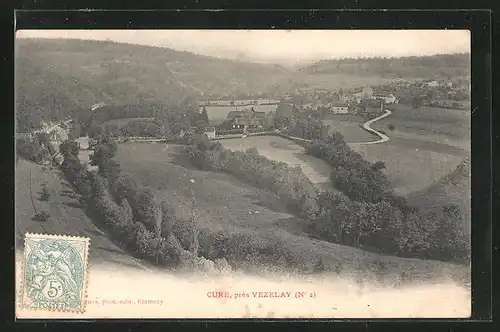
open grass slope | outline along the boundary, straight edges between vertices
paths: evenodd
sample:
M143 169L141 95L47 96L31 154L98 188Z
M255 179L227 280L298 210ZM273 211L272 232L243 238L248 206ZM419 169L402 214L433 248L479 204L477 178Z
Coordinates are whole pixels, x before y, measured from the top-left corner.
M386 165L386 173L395 186L397 191L404 195L423 190L437 182L446 175L452 172L461 162L465 158L470 156L470 113L466 111L426 107L414 109L404 105L392 105L387 107L392 111L391 115L370 125L376 130L385 132L391 139L386 143L370 145L352 145L353 149L363 155L365 159L372 162L383 161ZM390 123L394 126L393 131L389 130Z
M391 115L374 123L372 128L386 131L393 140L403 142L408 145L410 141L414 141L414 147L431 150L466 157L470 152L470 142L471 116L469 111L463 110L450 109L430 107L422 107L415 109L405 105L388 105L387 108L392 111ZM394 130L389 132L388 128L389 124L394 125Z
M367 120L363 117L357 115L347 114L332 114L324 117L322 121L326 125L330 126L330 133L335 132L333 131L339 132L343 135L344 139L347 143L355 143L373 141L379 137L370 133L362 128L362 126Z
M441 178L433 184L423 190L414 193L408 197L408 202L413 205L431 209L437 209L450 204L454 204L460 207L464 220L461 226L470 229L471 215L471 191L470 168L470 163L468 158L454 170Z
M129 255L108 239L107 235L97 228L84 212L84 207L79 202L78 196L66 181L62 180L58 170L54 168L42 166L20 159L15 170L15 219L16 241L17 250L22 249L25 233L35 233L90 237L90 258L92 263L112 263L144 269L144 264ZM31 173L31 184L35 206L38 211L47 211L50 215L50 219L42 223L32 219L35 215L30 198L30 171ZM40 201L38 198L44 182L51 195L49 201Z
M216 232L223 229L233 234L250 234L265 242L271 234L282 239L288 250L307 263L305 268L310 268L319 258L323 259L327 271L340 271L358 279L381 277L387 282L399 277L403 271L412 279L421 281L433 279L460 279L467 278L468 272L465 267L440 262L384 256L310 238L305 230L307 222L287 214L281 202L273 195L266 191L257 189L241 182L229 174L202 171L190 168L183 161L178 146L172 145L137 143L126 143L120 145L117 159L124 173L130 174L141 184L149 187L155 191L160 199L166 201L173 206L174 213L179 216L189 217L193 193L196 201L195 213L198 217L201 229L208 232Z

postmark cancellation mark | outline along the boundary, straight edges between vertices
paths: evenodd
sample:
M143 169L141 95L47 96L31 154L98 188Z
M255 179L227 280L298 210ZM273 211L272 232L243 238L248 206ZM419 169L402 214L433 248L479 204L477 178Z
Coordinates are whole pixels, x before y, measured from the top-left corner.
M23 268L21 276L20 301L21 309L49 311L57 311L81 313L85 312L85 306L87 293L88 259L90 242L90 238L52 235L33 234L27 233L25 237L25 248L23 258Z

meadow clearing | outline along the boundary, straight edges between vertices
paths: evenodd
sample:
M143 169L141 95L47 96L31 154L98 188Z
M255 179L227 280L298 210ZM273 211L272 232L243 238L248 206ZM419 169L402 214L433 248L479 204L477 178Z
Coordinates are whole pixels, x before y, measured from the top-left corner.
M92 261L97 264L107 262L123 266L133 266L144 270L144 265L113 243L103 231L99 229L85 213L85 206L79 202L79 197L67 181L62 179L60 170L54 167L38 165L21 158L15 168L15 218L16 244L17 250L22 249L25 233L54 234L89 237L91 239L90 254ZM33 195L33 201L37 211L45 211L50 214L50 218L43 222L34 220L35 213L30 196L30 171L31 173L31 188ZM44 183L50 193L49 201L39 201L39 194Z
M147 186L155 192L159 200L167 202L172 208L172 213L179 217L190 218L192 194L196 201L195 214L199 219L200 230L213 234L222 230L233 234L252 237L257 241L264 242L279 238L288 251L305 263L304 268L312 269L314 263L321 257L327 271L340 271L357 280L372 280L376 282L391 282L400 277L403 271L415 282L421 282L440 279L457 279L467 278L467 268L457 265L439 262L380 255L353 248L310 238L306 230L308 222L287 213L284 206L276 196L267 191L258 189L242 182L229 174L201 171L190 167L179 150L180 146L172 145L139 143L125 143L120 145L116 159L120 164L123 173L131 175L140 185ZM249 244L241 243L242 248Z
M405 105L389 105L388 107L392 112L391 116L387 117L376 122L371 126L375 129L380 129L386 131L395 140L406 141L417 141L426 144L423 148L439 152L447 149L449 154L465 156L469 154L471 148L470 144L471 116L470 111L430 107L421 107L417 109L413 109ZM395 127L393 131L388 130L389 123Z
M371 125L373 129L385 132L391 138L387 143L368 145L350 144L351 148L358 152L367 160L371 162L382 161L387 165L385 172L393 183L398 193L405 195L422 190L432 185L444 176L452 172L465 157L470 156L470 112L459 110L425 107L414 109L404 105L391 105L386 107L392 111L391 115L376 122ZM323 121L336 130L342 133L347 143L356 143L377 139L372 135L358 126L366 121L362 118L352 115L332 115ZM389 130L389 123L394 126L393 130Z
M322 120L324 124L330 126L330 133L337 131L341 133L344 137L344 140L348 143L356 143L363 142L372 141L378 138L378 137L365 130L361 127L367 120L361 116L350 114L332 114L325 116Z
M392 105L387 108L394 112L391 115L372 124L372 129L385 131L390 138L388 143L352 147L368 160L372 161L383 160L386 164L386 172L401 194L407 194L419 191L433 185L444 176L452 172L465 157L470 157L470 113L460 110L425 107L414 109L404 105ZM394 130L388 130L389 124L394 125Z

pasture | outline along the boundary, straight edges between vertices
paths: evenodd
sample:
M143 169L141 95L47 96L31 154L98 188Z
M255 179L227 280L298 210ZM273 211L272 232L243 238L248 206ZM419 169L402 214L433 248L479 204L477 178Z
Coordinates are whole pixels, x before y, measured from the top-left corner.
M385 131L391 140L385 143L372 145L352 145L353 149L363 155L364 158L371 162L384 161L387 167L385 171L389 178L394 184L399 193L406 194L422 190L432 185L441 178L454 170L459 163L466 157L470 155L470 117L466 111L424 107L415 110L403 105L392 105L387 108L394 112L389 116L372 124L372 128ZM393 131L388 129L390 123L395 127Z
M453 172L443 177L427 188L421 191L413 193L408 198L409 203L416 206L420 206L432 209L438 209L449 204L453 204L460 207L463 217L463 223L458 223L466 231L470 231L471 223L471 183L470 176L465 175L458 170L454 170Z
M129 266L142 267L140 263L112 242L105 233L96 227L91 219L85 214L84 205L80 204L78 195L74 193L72 187L62 178L59 169L52 167L38 165L20 158L15 170L15 221L16 243L18 249L22 247L25 233L58 234L87 237L91 238L90 255L93 263L112 263ZM35 213L30 195L30 172L31 174L31 190L33 194L33 202L37 211L45 211L50 214L50 218L43 222L34 219ZM51 195L47 202L39 200L39 194L42 188L44 183Z
M167 202L172 208L172 213L177 216L189 218L191 211L190 203L193 195L196 201L195 214L199 220L199 227L204 233L215 234L222 230L234 236L241 236L245 239L252 238L251 242L239 243L243 257L246 250L253 251L252 246L278 237L284 248L305 265L304 269L312 269L312 265L321 257L327 271L340 271L359 280L376 280L384 282L390 282L398 278L403 271L414 280L425 281L440 279L462 278L467 274L467 269L453 264L385 256L310 238L305 230L308 222L286 213L282 204L276 196L267 191L258 189L242 182L228 174L202 171L188 167L177 145L150 144L144 143L122 143L116 158L125 174L130 174L140 185L147 186L155 192L159 200ZM380 279L381 273L385 278Z
M371 141L378 138L362 128L361 125L367 121L361 116L347 114L345 115L341 114L335 115L332 114L327 116L322 120L324 124L330 126L330 133L335 131L339 132L343 135L345 142L350 143L355 143Z
M292 165L300 166L306 176L308 176L313 183L318 184L329 182L331 171L330 165L318 158L305 154L305 149L289 140L281 137L271 136L257 136L237 139L220 140L220 143L226 148L235 151L244 151L251 147L255 147L260 154L268 158L286 163Z
M393 112L390 116L374 123L371 127L377 130L384 130L391 138L407 141L416 141L428 143L430 142L440 144L443 149L449 148L450 153L466 156L470 153L470 137L471 121L470 112L463 110L459 110L429 107L422 107L417 109L413 109L404 105L391 105L387 107ZM438 145L432 145L428 144L427 149L434 150L440 152ZM395 127L392 132L388 130L389 123ZM460 152L454 152L458 150L463 150Z
M190 190L195 189L196 207L203 211L204 218L203 223L207 225L230 225L245 228L270 227L281 218L292 218L289 214L283 213L284 207L273 194L252 187L227 174L200 171L189 167L180 151L182 146L145 143L125 143L120 145L116 159L120 164L124 173L128 173L141 184L149 187L157 192L160 199L166 201L176 207L174 213L180 217L189 217L191 197ZM248 223L249 218L253 223Z
M370 145L359 145L351 146L354 150L362 155L367 160L371 162L381 161L385 162L386 166L385 172L399 194L406 195L412 192L421 190L431 185L443 176L453 171L463 158L458 156L445 153L441 153L430 150L409 148L407 145L396 142L392 142L392 137L390 142Z

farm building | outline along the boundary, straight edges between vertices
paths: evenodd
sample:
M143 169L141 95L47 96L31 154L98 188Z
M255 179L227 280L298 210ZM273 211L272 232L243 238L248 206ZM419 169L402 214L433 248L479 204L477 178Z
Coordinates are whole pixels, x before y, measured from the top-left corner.
M252 108L239 111L231 111L227 116L227 120L232 121L233 124L243 125L244 127L253 126L262 127L266 125L266 112L257 112Z
M362 100L367 99L371 99L374 93L372 88L368 86L366 87L365 87L360 91L353 94L351 98L352 99L356 100L358 103Z
M89 137L80 137L75 141L78 143L80 151L81 150L88 150L89 148Z
M337 103L333 105L330 110L331 110L331 113L336 114L344 114L348 113L348 105L344 103Z
M372 95L371 99L375 100L379 100L383 101L387 104L397 104L399 101L397 99L393 94L383 95L377 94L373 94L375 95Z

